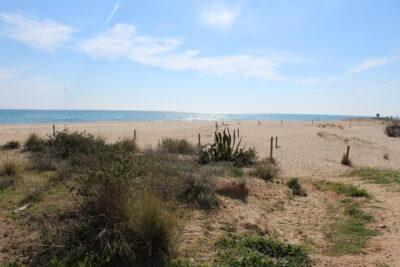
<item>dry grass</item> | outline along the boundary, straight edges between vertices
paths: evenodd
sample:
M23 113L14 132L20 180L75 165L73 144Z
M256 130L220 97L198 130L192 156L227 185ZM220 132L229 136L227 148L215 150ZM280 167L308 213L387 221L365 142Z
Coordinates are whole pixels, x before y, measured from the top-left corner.
M20 142L12 140L10 141L9 141L5 144L3 145L3 149L9 150L16 149L20 148L21 145Z
M272 181L277 175L279 171L279 169L276 165L275 161L274 161L270 159L264 159L261 161L256 163L254 167L250 172L251 175L262 179L266 181Z

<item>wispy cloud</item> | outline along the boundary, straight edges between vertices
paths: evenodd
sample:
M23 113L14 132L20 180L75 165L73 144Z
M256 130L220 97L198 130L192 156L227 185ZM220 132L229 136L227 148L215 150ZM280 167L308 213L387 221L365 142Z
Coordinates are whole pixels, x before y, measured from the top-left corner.
M106 21L106 24L108 24L111 20L115 14L118 10L120 6L121 1L118 1L115 5L112 11L108 17Z
M240 14L239 8L235 7L230 7L224 4L220 3L216 3L203 7L200 13L200 19L201 23L205 26L225 33L230 31L234 25L236 20Z
M19 13L0 13L0 19L5 27L4 28L3 36L14 39L34 48L43 50L52 51L67 42L74 31L73 28L50 19L31 18Z
M300 63L298 57L282 56L260 56L245 54L241 54L226 56L202 56L198 50L180 50L183 42L181 38L158 38L141 35L134 25L122 24L117 24L104 32L94 37L84 41L79 45L79 49L90 55L92 58L108 59L125 58L143 65L159 67L170 70L188 70L197 71L201 73L229 77L250 77L268 80L281 81L287 79L278 73L278 69L284 64L289 63Z
M15 78L19 76L19 71L13 68L0 68L0 82L8 80Z
M358 64L347 71L347 74L351 75L354 74L360 73L368 70L388 65L400 60L400 55L396 55L389 57L385 57L371 58L363 61Z

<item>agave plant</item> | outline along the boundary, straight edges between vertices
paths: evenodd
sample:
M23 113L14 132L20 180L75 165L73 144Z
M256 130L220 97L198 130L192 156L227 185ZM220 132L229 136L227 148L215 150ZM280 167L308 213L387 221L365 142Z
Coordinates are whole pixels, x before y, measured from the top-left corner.
M230 132L229 128L225 128L222 132L214 132L214 143L208 146L201 151L200 156L200 161L205 164L221 161L227 161L231 162L235 165L241 166L250 165L254 163L256 155L255 149L251 148L245 150L245 147L241 147L242 138L238 139L236 137L236 131L233 132L233 137Z

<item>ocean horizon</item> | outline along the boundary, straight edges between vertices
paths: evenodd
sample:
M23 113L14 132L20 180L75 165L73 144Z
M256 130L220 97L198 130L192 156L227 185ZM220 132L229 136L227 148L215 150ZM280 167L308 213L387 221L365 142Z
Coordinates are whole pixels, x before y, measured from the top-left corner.
M49 110L27 109L0 109L0 124L29 124L52 123L68 123L91 122L118 121L204 121L227 120L259 120L278 121L282 120L287 121L309 121L313 120L328 121L334 121L353 118L367 118L370 116L340 115L314 114L297 114L275 113L232 114L208 113L183 112L161 111L146 111L134 110L130 111L120 110Z

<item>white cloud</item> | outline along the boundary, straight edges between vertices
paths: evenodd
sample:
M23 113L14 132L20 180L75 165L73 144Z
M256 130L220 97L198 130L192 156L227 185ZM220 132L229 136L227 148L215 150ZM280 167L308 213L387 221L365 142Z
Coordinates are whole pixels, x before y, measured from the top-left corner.
M111 13L107 19L106 22L107 25L111 20L115 14L118 10L120 6L120 2L122 1L118 1L115 5Z
M363 61L347 71L347 74L351 75L366 71L371 69L391 64L399 60L400 60L400 56L398 55L394 55L396 56L388 57L383 57L367 59L368 60Z
M298 57L285 56L279 55L278 57L268 56L257 56L245 54L241 54L228 56L203 56L196 50L180 50L183 41L179 38L157 38L140 35L134 25L120 24L116 25L102 33L79 44L79 49L90 55L92 58L107 59L125 58L143 65L147 65L159 67L170 70L193 70L201 73L217 75L227 77L250 77L276 81L281 80L285 80L286 78L278 74L277 70L283 63L300 63Z
M8 80L15 78L19 76L19 72L15 69L11 69L7 68L8 69L2 68L4 69L0 69L0 82Z
M43 50L51 51L67 42L74 31L75 30L70 27L50 19L46 19L30 18L18 13L3 13L0 15L0 19L5 25L5 35L10 38L21 42L32 47Z
M213 4L205 7L204 6L200 13L200 19L203 25L222 32L229 32L233 27L236 20L240 14L240 10L237 8L229 7L221 3L217 4Z

